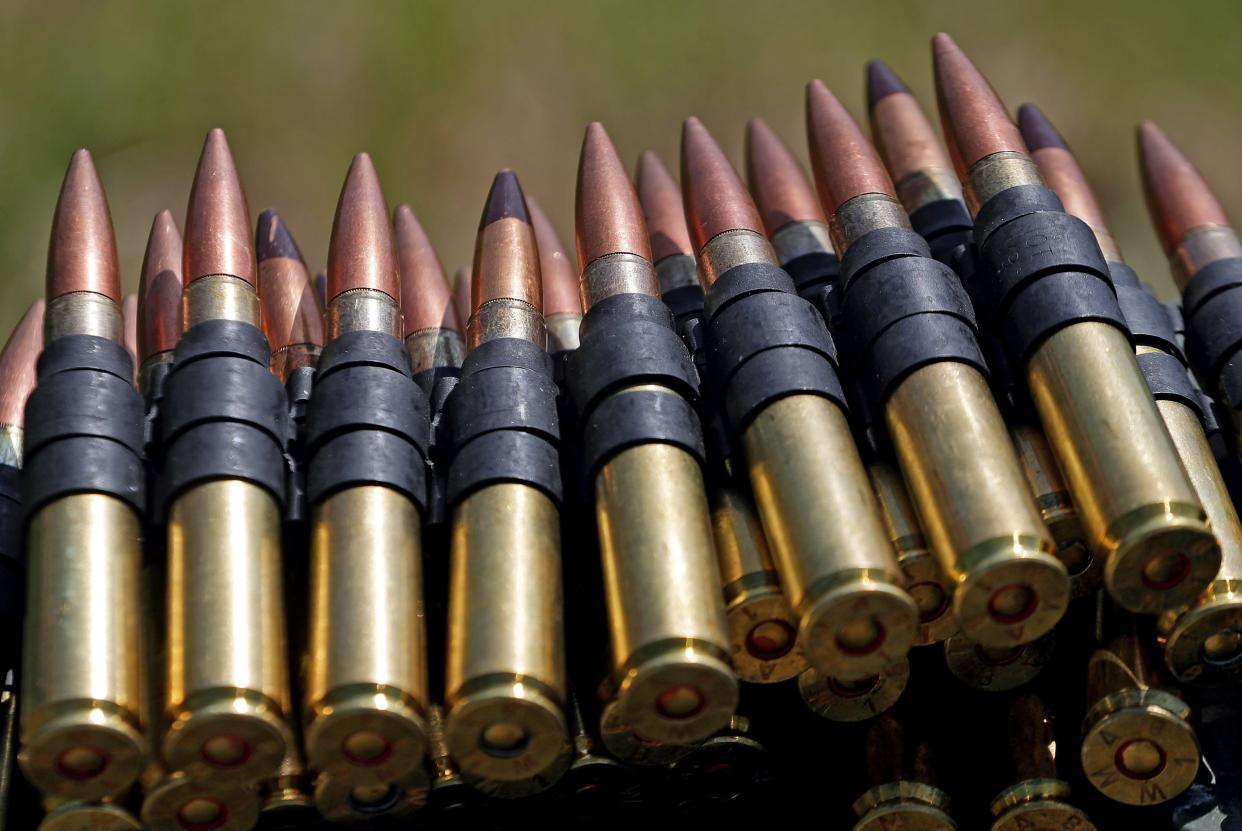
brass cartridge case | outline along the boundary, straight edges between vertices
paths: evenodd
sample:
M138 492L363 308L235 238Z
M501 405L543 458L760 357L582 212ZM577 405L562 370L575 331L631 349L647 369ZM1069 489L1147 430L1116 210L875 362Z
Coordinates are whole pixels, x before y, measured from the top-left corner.
M1190 707L1167 686L1158 657L1154 656L1137 630L1132 625L1092 655L1087 666L1087 714L1084 720L1081 759L1086 779L1109 799L1131 805L1159 804L1175 797L1190 785L1198 771L1200 755L1197 737L1189 723Z
M574 758L572 747L566 743L552 762L537 773L526 778L514 780L489 780L463 772L463 778L478 792L491 799L511 800L522 799L546 792L555 786L568 771Z
M918 614L915 603L903 589L904 581L880 517L878 506L842 410L824 397L792 394L765 407L745 430L743 443L755 500L783 588L799 619L798 640L809 664L822 673L845 681L869 677L904 658L915 638Z
M1069 485L1095 555L1104 559L1104 583L1113 599L1132 612L1156 613L1192 602L1214 578L1220 566L1220 548L1204 520L1204 510L1179 460L1124 334L1106 323L1086 322L1067 327L1051 335L1032 355L1027 368L1029 389L1052 448Z
M1230 681L1242 675L1242 525L1196 413L1177 401L1159 400L1157 405L1188 475L1206 511L1208 522L1220 545L1221 568L1207 589L1186 608L1168 612L1160 617L1158 628L1164 645L1166 666L1179 682L1209 684Z
M613 813L641 800L641 791L636 772L608 755L587 726L577 695L571 694L566 711L569 717L574 757L559 786L560 793L568 804L570 815L579 820L607 820L613 818Z
M727 724L736 706L739 686L728 662L728 639L704 486L700 466L690 454L672 445L651 443L628 448L611 458L595 477L595 501L614 667L610 680L620 722L650 741L684 744L699 741Z
M444 715L441 707L434 703L429 706L428 716L429 738L428 760L431 778L429 786L429 806L440 820L454 819L462 820L479 801L480 796L463 778L449 754L444 738Z
M263 784L260 790L260 813L265 828L269 827L275 831L289 831L303 827L313 819L315 814L315 803L309 788L309 778L298 741L290 741L288 749L276 778Z
M246 787L215 782L207 779L195 780L182 773L175 773L164 777L147 792L142 804L142 826L149 831L199 831L204 828L213 831L250 831L258 821L260 812L260 800L256 791Z
M950 609L954 586L929 550L918 517L900 473L890 464L877 462L868 466L868 473L880 507L883 520L906 581L906 589L918 608L919 622L915 644L924 645L942 641L957 630L957 623Z
M1055 630L1029 643L1002 647L987 647L959 634L949 637L944 644L945 663L952 675L968 687L989 692L999 692L1020 687L1040 675L1052 659L1055 652Z
M797 682L798 691L808 709L819 717L836 722L854 722L866 720L887 711L899 700L907 685L910 675L910 662L904 658L873 676L855 681L843 681L823 675L813 668L809 668L799 675Z
M95 800L121 793L139 778L150 750L142 728L144 690L142 673L140 619L141 527L132 509L116 498L101 494L79 494L61 498L40 509L30 520L27 532L28 584L21 715L22 749L18 758L25 775L45 796L81 800Z
M600 717L600 739L610 754L622 762L644 767L666 767L694 750L695 744L664 743L648 739L636 733L620 720L618 704L614 701L604 703Z
M806 662L797 643L796 621L780 585L778 575L749 495L727 484L714 491L712 501L712 520L717 560L723 592L734 669L742 680L758 683L777 683L793 677L806 668Z
M327 775L322 775L315 781L314 802L323 817L333 822L355 827L366 827L367 823L379 821L394 822L418 813L427 804L429 793L429 776L425 768L418 768L407 777L396 782L352 785L343 783Z
M120 805L110 802L93 802L48 800L47 813L38 826L36 831L144 831L144 825L126 809Z
M305 733L308 766L342 785L377 787L408 777L422 766L427 743L424 716L428 693L422 595L421 521L416 506L402 494L385 486L371 485L346 488L321 501L312 516L309 660L306 680L307 724Z
M885 408L887 424L900 465L932 547L945 573L955 582L952 611L964 635L988 646L1016 645L1038 638L1053 627L1068 606L1070 586L1066 569L1052 554L1053 544L1031 496L1006 429L982 375L972 367L956 362L938 362L914 371L891 394Z
M421 372L438 367L460 367L465 355L465 340L457 331L446 328L419 330L406 337L405 342L410 359L412 373L416 375Z
M282 715L289 702L280 547L280 508L267 490L246 481L222 480L196 485L178 496L170 511L167 540L168 626L166 674L166 717L169 723L162 752L168 769L232 784L250 784L273 776L286 752L286 729Z
M466 775L501 782L533 778L551 765L567 748L566 727L560 705L566 696L558 506L541 490L522 483L503 483L486 486L464 498L454 509L452 524L445 737L448 752Z
M936 771L927 742L913 740L906 735L905 725L887 714L872 722L867 731L866 762L868 773L873 786L853 802L853 809L859 818L852 831L886 831L897 828L915 828L921 831L956 831L957 825L949 815L950 797L936 785Z
M545 326L547 333L547 351L551 354L576 350L580 343L580 328L583 315L565 312L546 316L545 321Z

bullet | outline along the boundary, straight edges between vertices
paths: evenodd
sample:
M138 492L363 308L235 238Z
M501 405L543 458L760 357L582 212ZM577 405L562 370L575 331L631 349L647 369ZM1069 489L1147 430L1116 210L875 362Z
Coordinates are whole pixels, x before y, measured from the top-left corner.
M281 565L281 515L285 480L284 447L288 432L283 388L268 370L270 347L261 330L255 251L244 193L224 133L216 128L207 135L187 208L183 265L183 335L165 385L162 408L163 490L171 503L167 520L167 650L165 700L167 729L162 750L166 767L193 777L241 787L274 776L287 749L285 715L290 700Z
M52 806L38 827L38 831L141 831L144 827L130 812L120 805L110 802L65 801Z
M137 319L138 309L137 295L132 293L125 296L122 303L122 310L124 333L123 340L126 349L129 353L135 369L134 383L137 384L138 351L137 342L137 333L138 323Z
M1093 593L1100 583L1102 567L1086 545L1082 525L1061 474L1034 413L1030 412L1020 381L1010 364L979 278L972 220L951 162L939 136L917 99L885 63L876 59L867 65L867 97L873 140L913 227L927 242L933 257L954 269L971 298L979 328L979 344L988 363L990 387L1010 431L1014 446L1042 517L1056 545L1056 555L1066 566L1072 582L1072 597L1077 598Z
M1010 646L1032 641L1053 628L1068 604L1070 585L1066 569L1052 554L1055 547L1030 494L1002 418L988 387L969 300L953 271L930 258L930 249L914 234L881 161L852 118L822 83L814 80L807 87L808 138L819 191L837 247L845 258L845 297L843 318L857 343L866 345L866 365L877 401L882 401L888 430L904 478L941 569L954 583L951 607L964 635L990 647Z
M1019 111L1019 122L1042 176L1070 213L1090 225L1104 252L1115 284L1121 309L1134 335L1136 356L1182 464L1206 512L1208 523L1219 544L1220 562L1207 558L1185 561L1177 573L1189 568L1191 582L1207 582L1207 588L1184 609L1171 609L1161 616L1160 630L1164 642L1166 664L1178 681L1208 683L1228 681L1242 673L1242 599L1235 594L1236 581L1242 578L1242 526L1204 430L1203 418L1208 414L1188 374L1182 352L1163 305L1140 283L1138 276L1126 263L1089 185L1073 154L1047 118L1034 106L1026 103Z
M1076 831L1094 831L1095 827L1085 813L1068 802L1071 792L1059 769L1056 736L1051 714L1046 703L1038 694L1026 693L1015 696L1006 709L1006 762L1012 783L997 795L990 807L996 819L990 831L1024 831L1028 829L1072 829Z
M949 671L958 681L971 688L989 692L1001 692L1022 686L1040 675L1054 657L1056 643L1055 632L1050 632L1033 641L1015 646L989 647L978 643L959 633L946 639L943 647L945 663Z
M263 328L272 349L270 369L284 383L298 368L315 368L324 341L322 315L301 254L286 224L274 209L266 209L259 216L256 229L256 250L258 265L257 289L261 305Z
M843 411L843 396L831 357L836 353L818 311L792 293L792 281L778 267L750 197L715 141L697 119L688 119L682 135L682 179L687 218L711 312L707 317L709 350L715 342L712 371L719 383L734 434L739 435L759 513L783 586L799 620L798 639L809 663L822 673L846 681L871 676L905 656L917 630L917 608L902 587L904 583ZM802 344L756 351L731 335L732 322L744 315L766 331L796 327L792 336ZM734 282L753 270L774 289L737 297L732 294ZM719 283L731 271L735 277Z
M1023 366L1031 398L1079 510L1094 555L1104 560L1104 582L1110 594L1129 610L1154 613L1186 602L1204 590L1210 575L1203 579L1182 565L1219 560L1219 548L1204 520L1203 508L1180 462L1134 357L1103 255L1088 225L1064 213L1060 202L1044 185L1017 128L986 81L948 36L940 33L933 41L937 91L949 150L975 218L981 265L1015 366ZM1048 248L1021 245L1035 234L1053 241ZM1072 293L1073 312L1063 305Z
M578 284L578 273L550 220L536 201L528 198L527 202L539 252L545 322L548 335L548 352L553 355L577 349L580 343L579 332L583 315L583 307Z
M456 269L451 286L453 293L454 302L458 315L460 330L465 331L472 305L472 273L470 265Z
M154 831L196 831L207 828L217 831L248 831L254 827L260 816L260 801L257 793L248 788L205 780L196 780L183 773L162 774L147 791L142 803L142 827Z
M538 253L528 210L515 173L506 169L495 176L482 214L474 256L471 312L467 326L467 354L462 377L447 400L442 418L450 454L447 496L451 511L445 742L464 777L503 783L532 780L544 774L568 750L563 705L566 694L559 525L560 482L557 449L556 390L546 352Z
M702 294L702 288L699 283L694 249L691 242L682 203L681 189L659 157L649 149L640 155L636 179L636 187L648 230L651 253L662 295L666 297L674 290L689 287Z
M619 714L619 706L616 701L606 701L602 709L600 719L600 738L609 753L623 763L648 768L666 767L691 752L695 745L663 742L650 739L635 732L623 722Z
M394 233L401 284L401 297L404 325L404 339L410 355L411 369L415 375L443 368L457 370L465 357L465 345L456 307L442 266L430 241L410 206L403 203L397 207L394 216Z
M311 507L309 646L304 703L306 764L347 795L360 788L373 796L412 779L422 770L427 744L428 669L423 603L421 536L427 496L426 456L430 430L427 396L412 380L408 352L404 345L397 257L386 202L371 158L363 152L353 158L338 201L329 248L325 324L327 343L320 359L306 418L307 500ZM352 467L347 460L360 455L375 459L364 467Z
M181 335L182 263L184 254L181 236L171 212L164 210L157 214L152 223L144 256L139 286L137 316L139 323L137 335L139 388L146 398L166 374L173 360L175 347Z
M616 699L618 718L632 731L654 741L686 744L701 740L727 724L737 703L738 683L729 665L729 642L713 545L711 516L703 478L701 429L694 411L695 375L689 354L673 330L672 316L662 301L641 206L615 149L601 123L588 125L580 157L576 206L576 242L585 315L580 348L570 358L568 377L584 430L584 457L593 485L611 643L611 675L604 685ZM635 343L643 343L641 352L630 352ZM648 410L647 421L635 413Z
M1197 738L1189 722L1190 708L1170 685L1160 663L1135 619L1119 609L1107 609L1103 615L1098 648L1089 658L1086 675L1087 709L1082 728L1081 764L1090 785L1112 800L1130 805L1153 805L1171 800L1191 785L1198 770L1200 756Z
M909 681L910 665L908 659L903 658L870 677L848 681L825 676L810 667L799 675L797 681L798 691L808 709L817 716L834 722L853 722L866 720L889 710L899 700Z
M91 801L123 792L138 778L149 750L142 731L143 662L138 616L144 480L142 461L142 403L132 384L132 368L121 341L120 282L115 243L106 198L88 151L74 153L58 200L49 250L44 319L45 354L54 355L26 404L22 461L28 579L23 659L20 764L28 780L47 797ZM88 469L79 463L87 454L99 462ZM11 445L14 434L9 416L5 433Z
M327 300L326 292L327 290L327 276L326 271L319 271L314 278L314 286L319 303L322 309L326 310Z
M911 733L909 725L886 713L873 721L866 731L866 769L873 786L854 801L853 808L859 819L853 831L885 831L891 828L916 828L928 831L955 831L958 827L949 814L950 804L949 796L937 786L937 775L933 753L927 741Z

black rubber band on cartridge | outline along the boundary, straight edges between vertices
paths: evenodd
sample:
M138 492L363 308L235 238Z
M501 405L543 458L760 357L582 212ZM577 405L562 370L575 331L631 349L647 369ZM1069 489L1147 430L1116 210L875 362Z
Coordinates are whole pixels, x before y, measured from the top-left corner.
M25 568L25 556L22 531L21 476L18 468L5 464L0 464L0 620L13 621L20 620L24 606L25 582L22 576Z
M1185 365L1176 357L1166 352L1144 352L1136 356L1139 367L1154 398L1158 400L1171 400L1176 401L1193 410L1202 422L1204 417L1202 402L1188 375Z
M705 456L701 423L692 403L670 391L638 389L619 392L605 398L591 412L583 427L583 465L589 480L593 480L600 467L610 458L625 449L639 444L655 442L674 445L691 454L702 466Z
M22 481L22 507L27 518L52 499L75 493L103 493L123 500L140 515L145 512L145 470L141 457L145 446L143 401L132 383L132 359L123 346L108 339L86 335L72 335L57 339L45 348L38 362L38 384L26 403Z
M971 235L974 225L965 203L959 199L948 198L934 201L921 206L908 216L913 230L926 240L934 255L938 241L949 240L953 246L964 244L961 235Z
M675 323L679 324L685 319L691 317L702 317L705 297L702 287L696 283L691 285L683 285L662 294L662 300L668 307L673 316Z
M1234 410L1242 409L1242 360L1238 359L1242 346L1242 258L1230 258L1213 262L1200 269L1183 292L1183 312L1186 330L1186 351L1191 363L1208 385L1215 387L1224 403Z
M1182 360L1183 355L1170 319L1165 308L1156 297L1140 285L1116 285L1116 291L1118 303L1136 344L1149 346L1172 353Z
M412 381L407 350L400 340L383 332L357 331L344 334L331 341L321 354L306 417L305 440L307 459L306 498L312 506L344 488L368 485L386 486L402 493L424 511L427 498L427 450L430 440L429 407L426 394Z
M841 268L840 261L835 253L820 251L802 255L786 262L781 266L794 280L797 294L815 306L828 324L831 332L834 319L840 314L842 303Z
M856 280L865 273L890 260L911 258L930 259L930 249L925 239L911 229L896 227L875 229L858 238L848 249L842 259L842 273L847 294L852 290ZM954 281L959 282L955 273Z

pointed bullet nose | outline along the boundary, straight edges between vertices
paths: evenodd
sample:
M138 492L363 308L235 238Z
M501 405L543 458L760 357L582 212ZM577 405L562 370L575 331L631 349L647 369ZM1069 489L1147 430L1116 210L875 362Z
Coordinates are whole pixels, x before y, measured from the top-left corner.
M327 295L329 303L344 291L367 289L383 292L399 303L400 291L395 251L387 206L374 165L368 153L359 153L352 161L339 198L329 246Z
M73 292L87 291L104 295L119 303L121 299L119 268L116 244L107 199L90 153L83 148L73 154L64 178L55 210L49 247L46 283L46 296L49 300Z
M512 218L529 223L530 218L519 181L514 171L505 168L496 175L491 186L480 221L479 230L492 223L507 218Z
M1045 148L1058 148L1064 150L1069 149L1061 135L1038 107L1030 103L1023 103L1018 110L1018 125L1025 143L1032 153Z
M650 242L641 206L620 156L602 124L593 121L586 130L580 155L577 183L575 213L576 242L579 268L584 271L597 258L618 253L629 253L651 261Z
M527 203L530 213L538 250L543 291L544 317L560 314L584 314L579 289L578 272L570 260L558 233L548 217L536 200L528 198Z
M44 300L40 299L31 305L11 334L0 353L0 426L22 427L24 423L24 410L26 401L36 384L36 364L43 347L43 319L46 306Z
M404 321L404 338L416 332L431 329L448 329L462 333L449 284L441 262L429 238L410 205L402 203L397 208L394 215L394 233L401 286L401 304Z
M311 344L322 346L324 340L321 314L309 274L288 226L274 209L267 209L260 216L256 233L260 253L267 249L268 255L259 257L258 292L262 309L263 330L274 352L296 344Z
M154 218L149 235L143 262L138 294L138 359L140 363L157 354L175 349L181 333L181 318L183 242L171 212L163 210Z
M255 286L257 270L248 206L234 159L223 131L217 128L209 131L203 147L191 191L186 217L183 276L187 284L202 276L229 275Z
M467 323L472 312L471 306L472 300L472 269L466 265L457 269L453 277L452 288L454 306L457 312L460 331L465 331Z
M503 170L496 175L489 192L477 238L474 258L470 314L492 300L503 299L519 300L542 312L542 290L539 267L539 255L524 196L516 174L510 170Z
M867 64L866 93L869 109L874 108L879 101L891 95L901 93L910 94L909 88L882 59L874 59Z
M933 40L933 62L936 90L946 142L959 176L964 179L973 164L986 156L1003 151L1026 153L1027 149L1004 104L985 78L966 55L947 34L939 33Z
M755 118L748 123L746 133L746 163L748 184L769 237L790 222L805 221L826 222L823 211L801 167L787 146L762 119Z
M1188 233L1197 228L1208 226L1229 226L1228 217L1206 180L1194 165L1155 123L1145 120L1138 129L1138 146L1143 185L1148 208L1165 253L1172 254Z
M1058 195L1066 212L1081 219L1099 234L1107 232L1107 224L1102 210L1081 167L1050 120L1034 104L1023 104L1019 110L1019 126L1045 184ZM1120 257L1115 250L1115 243L1109 243L1104 252L1109 260Z
M640 155L637 173L637 189L648 232L653 261L657 263L670 255L687 255L693 257L695 253L689 234L684 211L681 189L665 165L653 151L647 150Z
M256 229L256 252L259 263L274 258L286 258L303 261L301 253L287 227L275 210L270 208L260 212Z
M729 230L747 230L763 235L763 224L749 194L735 170L714 138L697 118L691 116L683 124L681 166L683 197L687 223L696 251L700 250L714 237Z
M807 130L813 168L820 199L826 213L831 215L846 201L865 193L881 193L896 199L895 190L879 156L857 123L832 92L818 79L807 84L806 93Z

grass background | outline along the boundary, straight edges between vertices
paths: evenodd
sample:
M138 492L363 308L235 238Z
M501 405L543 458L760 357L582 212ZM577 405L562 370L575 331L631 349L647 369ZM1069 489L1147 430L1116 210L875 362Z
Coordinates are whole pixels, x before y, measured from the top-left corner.
M135 290L149 221L163 207L181 219L203 135L213 125L227 130L255 214L270 205L284 213L313 271L323 266L336 198L352 153L366 149L374 155L390 204L411 201L450 270L469 261L479 211L491 177L498 168L512 166L571 243L574 177L581 134L587 120L602 119L627 160L649 146L675 166L680 120L698 114L739 163L745 120L763 116L805 158L801 87L812 77L823 78L857 115L863 115L863 63L883 56L933 108L928 39L937 29L949 31L985 71L1011 108L1028 99L1041 105L1068 138L1090 175L1129 261L1166 297L1174 291L1142 206L1132 128L1144 116L1157 119L1208 174L1223 201L1242 222L1241 4L1225 0L1182 5L1159 2L924 2L904 4L802 2L365 2L165 3L0 1L0 332L7 332L42 289L51 212L70 152L81 145L92 149L111 202L127 292Z

